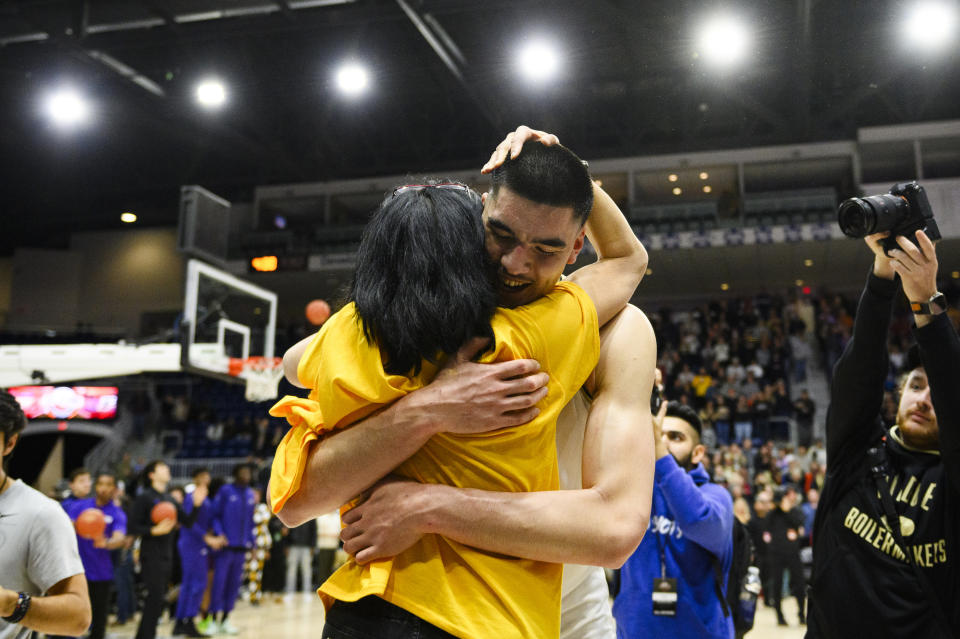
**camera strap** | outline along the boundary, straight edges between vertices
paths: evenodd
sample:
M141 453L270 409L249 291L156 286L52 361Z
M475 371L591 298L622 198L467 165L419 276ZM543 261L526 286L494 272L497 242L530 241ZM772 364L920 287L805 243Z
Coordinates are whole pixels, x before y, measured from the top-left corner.
M943 609L927 576L920 567L911 557L909 549L902 535L899 515L897 513L890 492L890 488L887 478L889 471L885 447L886 437L884 437L883 442L867 450L867 456L870 467L870 472L876 485L879 494L882 507L887 520L887 526L899 547L903 551L907 564L911 566L924 596L934 613L935 618L945 637L958 639L952 631Z

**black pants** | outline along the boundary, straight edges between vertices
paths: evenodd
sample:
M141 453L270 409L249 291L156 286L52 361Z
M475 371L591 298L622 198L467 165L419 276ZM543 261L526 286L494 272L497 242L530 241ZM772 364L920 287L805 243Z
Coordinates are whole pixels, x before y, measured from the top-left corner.
M805 591L803 566L798 551L790 554L775 554L771 553L768 557L769 572L771 588L771 600L775 609L781 614L781 606L784 570L788 569L790 573L790 590L793 596L796 597L801 617L804 616Z
M88 581L88 591L91 604L92 618L92 623L90 628L89 639L104 639L110 600L110 595L112 587L112 581L106 580L104 581Z
M455 637L407 611L376 596L367 596L355 602L335 602L328 612L321 639L452 639Z
M147 592L137 633L135 639L155 639L157 624L164 608L166 595L172 570L172 560L168 558L153 558L141 555L141 577Z

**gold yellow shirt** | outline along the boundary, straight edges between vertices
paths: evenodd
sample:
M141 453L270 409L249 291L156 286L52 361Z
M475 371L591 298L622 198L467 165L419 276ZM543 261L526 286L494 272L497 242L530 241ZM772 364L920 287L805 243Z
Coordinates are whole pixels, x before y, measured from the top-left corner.
M516 309L498 309L492 320L496 348L482 357L483 363L533 357L549 375L548 396L538 404L542 412L528 424L475 435L440 434L433 437L415 454L395 470L396 474L421 482L496 491L537 491L558 489L555 431L558 415L596 366L599 348L598 321L592 301L578 285L561 281L548 295ZM319 593L328 608L334 600L353 601L371 594L382 598L459 637L532 638L558 637L562 565L509 557L473 548L431 533L398 556L361 566L350 560L321 586ZM305 351L298 370L299 380L312 389L309 399L286 397L271 409L271 415L286 417L293 426L277 449L270 483L271 503L276 512L299 487L306 460L307 445L325 431L348 426L433 380L437 367L425 361L420 375L409 377L386 374L378 347L366 341L352 303L331 317Z

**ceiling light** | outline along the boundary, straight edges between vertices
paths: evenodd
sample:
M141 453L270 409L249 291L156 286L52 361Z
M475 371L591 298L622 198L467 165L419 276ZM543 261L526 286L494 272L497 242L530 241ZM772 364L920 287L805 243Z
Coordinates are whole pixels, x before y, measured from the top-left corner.
M49 95L46 101L46 112L54 124L60 127L67 128L83 123L89 118L90 110L88 102L76 91L65 87Z
M802 287L804 283L802 279L798 279L796 280L795 281L795 285L798 287Z
M709 178L709 174L706 172L702 172L698 175L701 180L705 180Z
M951 277L954 279L960 279L960 271L954 271L951 273Z
M671 190L673 194L678 196L682 194L682 189L679 187L675 187Z
M804 266L809 267L811 267L813 264L813 260L808 258L804 260Z
M957 16L954 8L941 0L924 0L913 5L902 23L904 33L909 43L915 47L929 51L941 50L950 43L954 34Z
M678 178L679 177L675 174L669 174L668 177L668 181L673 182L677 182Z
M121 214L120 218L123 223L133 223L137 221L137 217L134 213L130 212L125 212Z
M711 193L712 191L712 187L709 185L704 185L702 188L703 192L706 193Z
M648 268L647 267L645 274L647 276L651 276L653 273L652 269Z
M719 68L730 68L742 61L746 56L750 41L750 33L742 22L730 16L715 16L701 26L697 41L698 51L707 63Z
M520 71L527 79L539 82L548 80L555 76L559 70L560 60L555 47L545 41L534 41L525 45L518 54L518 66Z
M360 95L366 91L369 85L369 75L367 69L363 66L357 63L346 63L339 68L336 73L336 82L337 86L342 93L348 96L353 97Z
M224 105L226 101L226 90L224 85L221 81L213 79L209 79L200 82L197 86L195 94L197 102L206 109L215 109Z
M720 287L722 291L726 291L729 290L729 284L727 283L722 283L720 286Z

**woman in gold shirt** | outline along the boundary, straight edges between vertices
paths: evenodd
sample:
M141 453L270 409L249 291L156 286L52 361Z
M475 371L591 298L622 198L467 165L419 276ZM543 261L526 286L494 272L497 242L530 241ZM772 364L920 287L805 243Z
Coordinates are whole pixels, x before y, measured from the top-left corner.
M577 284L562 282L540 300L512 309L499 309L484 241L481 198L462 184L434 183L401 187L385 199L364 232L349 304L331 317L309 345L298 366L298 379L311 390L309 398L285 397L270 412L287 418L293 426L276 452L270 488L272 506L276 512L300 486L308 445L327 431L344 428L430 382L445 358L473 336L492 336L491 346L480 361L491 362L532 357L551 377L537 417L525 425L477 435L439 434L396 470L396 474L419 481L498 491L556 490L555 423L560 410L577 391L596 364L599 346L596 310L587 294ZM561 565L493 555L431 534L397 557L362 566L350 560L319 589L328 610L335 601L349 602L374 595L453 635L463 637L549 637L558 635ZM336 607L330 612L328 624L335 624Z

